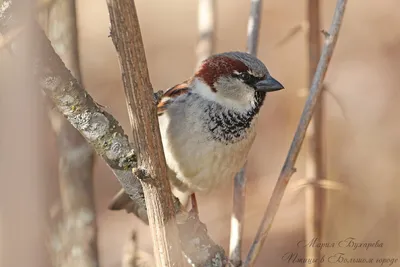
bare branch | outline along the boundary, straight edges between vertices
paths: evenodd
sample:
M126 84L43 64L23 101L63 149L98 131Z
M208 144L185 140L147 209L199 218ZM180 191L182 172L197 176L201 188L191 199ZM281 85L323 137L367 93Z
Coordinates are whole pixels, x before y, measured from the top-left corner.
M305 229L307 242L315 238L322 239L322 225L324 201L324 189L316 185L321 181L325 179L326 174L324 158L325 157L323 127L324 93L321 93L315 107L313 117L306 133L306 143L309 145L306 157L306 174L309 184L305 189L306 224ZM308 7L307 12L309 29L308 34L308 44L309 82L310 86L318 64L318 59L321 53L321 43L320 14L319 10L320 8L319 0L308 0ZM321 254L321 249L311 246L306 246L306 254L308 258L320 258ZM310 265L316 267L320 266L320 261L313 261Z
M230 241L229 246L229 259L233 266L241 266L242 262L241 254L242 252L242 240L244 225L244 221L246 185L246 178L245 173L246 163L245 166L235 175L234 182L233 203L233 207L231 219Z
M296 161L302 144L315 107L322 88L322 84L331 58L337 41L344 13L347 0L338 0L329 33L325 40L323 49L311 87L302 115L286 159L266 210L263 217L255 238L252 244L248 255L245 262L244 266L253 266L256 259L261 249L271 227L288 183L295 170L294 165Z
M133 133L133 138L138 154L138 170L146 170L147 178L141 181L145 197L153 243L154 252L157 266L183 266L182 250L179 238L178 228L176 224L172 193L167 176L167 169L160 134L157 116L156 108L153 104L153 92L149 77L141 33L134 2L129 0L107 0L111 24L111 37L118 53L129 117Z
M261 16L262 4L262 0L251 0L251 5L250 16L248 21L247 36L248 34L247 45L247 51L251 54L256 55L257 53L257 49L259 37L260 27Z
M215 45L216 11L216 0L198 0L198 22L199 38L196 50L197 58L197 67L200 67L201 62L213 54L215 50Z
M230 260L234 266L240 266L242 263L241 253L242 255L242 240L244 225L245 202L246 192L246 185L245 166L243 166L241 170L235 175L234 182L233 204L233 208L231 220L230 245L229 250L229 256ZM261 20L262 0L253 0L251 3L251 8L248 22L247 43L247 47L248 53L255 55L257 54L257 50L259 39L259 35Z

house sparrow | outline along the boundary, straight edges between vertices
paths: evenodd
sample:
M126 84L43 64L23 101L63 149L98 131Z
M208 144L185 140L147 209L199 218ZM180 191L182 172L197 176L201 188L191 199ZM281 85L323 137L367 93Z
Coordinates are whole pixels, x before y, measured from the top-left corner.
M247 53L239 52L227 52L214 55L203 61L193 77L166 90L157 106L161 136L167 164L169 171L168 176L174 188L188 195L195 192L207 192L224 182L234 178L235 174L243 167L256 134L255 128L259 112L267 93L285 88L278 81L272 78L264 64L257 58ZM129 197L121 191L110 207L115 210L126 208L130 201Z

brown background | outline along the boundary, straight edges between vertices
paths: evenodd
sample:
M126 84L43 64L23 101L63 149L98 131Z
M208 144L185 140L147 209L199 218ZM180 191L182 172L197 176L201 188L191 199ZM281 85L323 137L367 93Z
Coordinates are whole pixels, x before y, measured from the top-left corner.
M330 201L325 227L326 241L333 241L351 236L364 241L384 240L384 249L346 250L345 254L386 255L400 257L399 241L397 205L400 201L397 192L399 184L400 140L399 99L400 77L398 73L400 58L400 19L396 10L400 9L400 1L353 0L349 2L340 38L326 80L330 90L340 104L327 93L327 118L329 179L340 181L344 189L340 191L329 191ZM306 1L265 1L263 7L259 51L259 56L267 65L271 73L285 85L286 90L269 96L262 110L257 138L251 153L248 166L249 183L246 215L245 246L246 251L254 235L287 151L305 99L304 89L307 85L306 38L304 32L296 35L284 45L278 44L292 28L305 22ZM158 90L166 88L189 77L196 63L195 48L197 37L197 1L178 0L172 1L136 1L153 87ZM128 132L129 128L116 56L111 40L107 36L109 32L109 22L105 3L91 0L78 1L82 66L86 88L121 121ZM122 245L132 228L138 228L141 248L151 251L151 244L148 228L124 212L111 212L106 210L107 202L119 186L102 162L98 162L96 172L96 193L99 218L101 262L106 266L117 266ZM288 266L281 261L282 255L288 251L303 253L295 244L303 239L304 215L304 191L296 183L304 176L304 162L301 156L297 165L298 170L289 186L276 220L257 266ZM216 52L245 49L247 22L250 6L248 1L219 0L217 6L218 11ZM231 202L231 185L214 194L199 196L201 218L207 225L212 237L227 248L229 239L229 229ZM328 29L336 0L324 1L322 12L324 29Z
M400 18L398 14L400 4L399 0L351 0L348 5L341 34L326 80L329 90L325 95L327 104L326 116L328 179L336 181L341 185L340 190L328 190L329 198L324 227L325 241L335 242L351 236L359 241L374 242L379 239L383 244L383 248L357 249L324 249L326 255L343 252L349 257L400 257L399 209L400 147L400 74ZM284 44L278 44L293 28L305 21L306 1L283 0L277 1L264 1L260 38L259 57L266 64L273 75L285 85L286 90L269 95L261 112L258 135L250 155L247 174L249 179L244 240L246 253L257 228L286 154L304 103L307 84L307 52L305 31L297 34ZM197 1L191 0L138 0L137 5L152 83L157 90L166 88L189 77L196 63L195 52L197 37ZM121 122L125 130L130 131L116 54L110 38L106 1L80 0L78 4L81 61L84 83L87 90ZM130 231L135 228L139 230L140 248L151 253L152 247L148 227L124 212L107 211L107 203L120 186L102 161L97 160L95 173L95 186L99 231L99 247L101 266L116 267L120 265L123 244L128 240ZM292 266L280 258L287 252L305 253L295 244L304 238L304 188L299 185L304 176L304 152L296 163L297 171L289 185L257 266ZM216 51L245 50L247 22L250 1L218 0L218 10ZM201 218L207 225L211 236L228 249L231 202L231 184L214 193L199 196ZM46 158L50 167L47 180L42 183L47 185L45 194L50 205L57 197L55 142L49 137ZM336 0L322 1L323 28L328 29ZM14 185L2 177L2 188L9 191ZM6 203L9 210L22 208L14 203ZM354 266L354 264L341 264L340 266ZM400 266L399 261L391 266Z

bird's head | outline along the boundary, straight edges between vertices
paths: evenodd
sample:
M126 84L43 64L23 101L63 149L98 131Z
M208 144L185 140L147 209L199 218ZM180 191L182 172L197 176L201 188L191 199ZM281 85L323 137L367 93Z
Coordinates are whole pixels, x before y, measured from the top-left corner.
M243 52L228 52L214 55L203 61L196 73L192 82L192 87L194 92L212 101L217 102L225 107L240 111L248 110L262 104L266 93L279 90L284 89L283 85L272 77L263 63L254 56Z

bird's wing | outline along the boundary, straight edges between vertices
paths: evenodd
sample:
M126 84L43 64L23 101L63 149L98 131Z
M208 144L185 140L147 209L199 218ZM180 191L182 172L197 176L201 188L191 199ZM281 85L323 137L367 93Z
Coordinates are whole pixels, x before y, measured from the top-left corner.
M188 81L184 81L186 82L181 83L170 88L166 90L162 96L160 101L157 106L157 112L158 116L162 115L165 111L170 103L171 103L178 97L189 92L188 85Z

